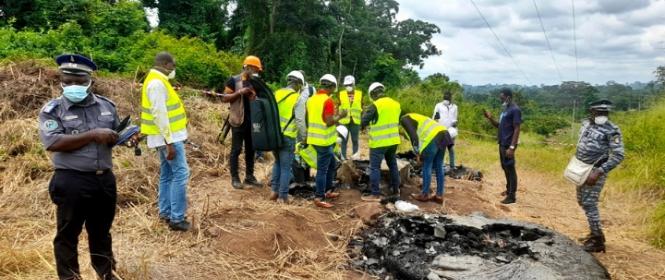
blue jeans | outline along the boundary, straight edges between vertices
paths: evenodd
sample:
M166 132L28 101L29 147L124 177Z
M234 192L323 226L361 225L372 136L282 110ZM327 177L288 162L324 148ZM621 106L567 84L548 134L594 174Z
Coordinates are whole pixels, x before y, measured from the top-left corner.
M350 137L347 136L346 140L342 141L341 147L342 155L343 159L347 159L347 146L349 138L351 138L352 144L352 150L353 154L357 153L359 149L358 143L359 143L358 137L359 135L360 125L351 123L344 125L348 128L350 136Z
M452 145L447 148L447 149L449 153L449 163L452 169L453 168L455 167L455 154L454 145ZM443 151L445 157L445 148Z
M370 186L372 195L379 195L381 194L379 186L380 182L381 171L380 169L382 160L385 159L390 171L391 182L390 185L393 191L397 191L400 184L400 176L396 159L397 144L392 146L376 148L370 148Z
M289 185L292 174L292 164L295 156L294 152L295 146L295 138L283 137L284 146L278 150L273 152L275 159L273 166L271 183L272 191L279 194L279 198L285 199L288 198Z
M183 142L176 142L172 144L175 151L175 157L171 160L167 160L167 150L165 145L157 148L161 162L160 169L160 178L158 196L159 215L164 218L168 218L175 223L180 222L184 220L187 207L186 189L190 173L186 158L185 150Z
M329 146L319 146L313 145L317 153L317 167L318 167L315 179L316 185L315 193L316 197L321 199L325 198L325 192L333 187L333 181L335 178L336 171L335 168L336 163L333 152L334 144Z
M430 195L430 188L432 173L432 168L434 168L436 175L436 180L437 184L436 193L437 196L443 196L444 192L445 180L443 166L443 159L445 151L444 149L439 148L437 144L433 141L429 144L428 144L421 154L423 163L422 178L423 187L422 188L422 194L426 195Z

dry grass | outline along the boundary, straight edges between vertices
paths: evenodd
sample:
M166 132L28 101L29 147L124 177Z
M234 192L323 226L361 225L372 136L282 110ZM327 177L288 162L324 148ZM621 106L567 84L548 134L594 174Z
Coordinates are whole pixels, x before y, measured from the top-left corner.
M114 171L118 179L118 208L112 231L119 278L127 279L368 279L347 266L346 243L363 225L351 215L359 197L358 193L346 192L335 210L315 209L308 201L296 200L290 205L278 205L267 201L268 189L234 190L230 187L226 161L229 144L221 145L216 142L225 106L186 91L186 105L191 121L190 138L195 145L186 146L192 176L188 191L189 203L188 215L195 229L186 233L173 232L158 221L156 206L156 188L158 176L158 161L155 153L144 148L144 155L136 158L131 149L117 148L114 152ZM47 100L60 94L53 69L28 62L0 69L0 168L0 279L52 279L55 275L51 241L55 230L54 208L48 196L47 187L52 171L48 155L38 142L36 115ZM486 171L487 182L481 185L449 182L449 200L444 208L431 207L426 211L464 213L479 209L499 217L508 217L545 224L574 238L585 231L585 219L575 203L573 191L558 177L520 166L521 185L520 204L508 208L496 203L503 181L500 175L493 144L460 141L458 149L458 161ZM646 244L638 225L645 219L640 213L647 205L637 197L626 197L617 192L606 192L602 213L608 221L609 252L598 256L617 279L663 279L665 253ZM104 77L96 82L96 92L116 101L121 115L137 116L139 97L138 87L130 80ZM79 248L82 272L85 279L94 279L87 251L87 238L84 232L81 237ZM271 167L271 163L258 163L256 175L265 182ZM533 165L538 163L538 153L528 154ZM367 156L367 149L361 149L362 155Z
M231 191L226 164L228 145L218 145L217 138L225 106L189 92L185 101L191 122L189 130L193 144L187 146L191 175L188 214L195 229L187 233L174 233L158 222L156 211L156 188L158 176L158 161L155 153L144 148L144 155L136 158L130 149L117 148L114 152L114 169L118 182L118 210L112 231L116 256L119 263L117 275L123 279L345 279L348 271L346 267L346 242L362 225L358 221L334 212L313 210L309 203L298 201L293 205L276 205L265 200L266 190ZM49 159L38 140L37 113L47 100L59 95L56 71L33 62L28 62L0 69L0 114L3 124L0 128L0 216L0 279L46 279L55 276L51 244L55 227L54 208L48 196L47 186L52 170ZM131 114L135 118L140 98L138 86L126 80L106 78L96 80L95 92L115 100L121 115ZM80 259L83 276L93 279L87 252L87 238L83 232L79 245ZM271 166L267 164L257 164L257 175L264 179Z

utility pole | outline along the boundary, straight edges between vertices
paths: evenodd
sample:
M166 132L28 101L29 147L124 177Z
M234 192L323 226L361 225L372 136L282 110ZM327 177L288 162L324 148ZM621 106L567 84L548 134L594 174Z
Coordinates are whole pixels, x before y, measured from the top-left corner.
M572 114L571 131L571 139L575 140L575 126L576 120L575 116L576 114L577 98L573 99L573 107Z

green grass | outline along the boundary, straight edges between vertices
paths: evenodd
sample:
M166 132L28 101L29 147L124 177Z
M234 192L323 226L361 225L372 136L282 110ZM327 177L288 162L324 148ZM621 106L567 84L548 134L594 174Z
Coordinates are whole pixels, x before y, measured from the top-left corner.
M622 131L626 153L624 161L611 173L613 189L622 192L637 192L650 196L646 199L659 199L663 201L650 214L648 230L652 244L661 248L665 246L665 170L662 163L665 158L665 100L645 111L611 114L610 119L619 126ZM576 143L580 125L576 124L571 128L561 130L555 135L548 138L532 133L526 133L522 134L518 153L519 163L522 168L544 173L544 175L560 177L575 149L574 145L564 145ZM463 133L460 147L457 151L460 163L469 165L484 171L494 168L497 163L498 157L496 143L489 137L477 137ZM545 144L545 141L552 143L558 144Z

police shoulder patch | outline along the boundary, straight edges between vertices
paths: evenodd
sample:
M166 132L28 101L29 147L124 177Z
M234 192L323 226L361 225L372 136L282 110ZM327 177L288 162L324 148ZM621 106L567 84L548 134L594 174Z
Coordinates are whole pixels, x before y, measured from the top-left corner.
M50 101L43 107L42 111L46 113L51 113L55 107L56 108L59 104L59 100L57 99L55 99Z
M50 119L44 121L41 126L43 131L50 132L58 128L58 126L59 126L57 121Z

